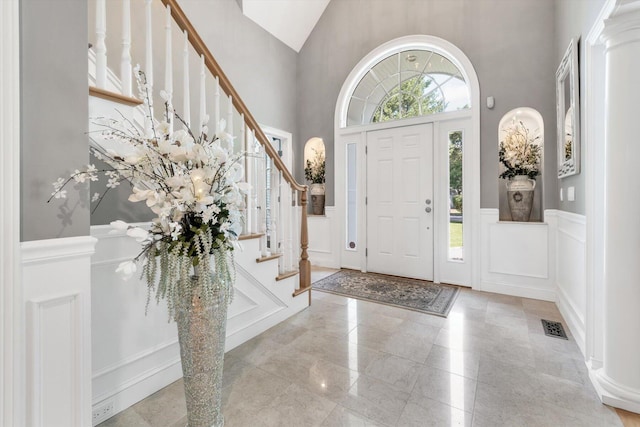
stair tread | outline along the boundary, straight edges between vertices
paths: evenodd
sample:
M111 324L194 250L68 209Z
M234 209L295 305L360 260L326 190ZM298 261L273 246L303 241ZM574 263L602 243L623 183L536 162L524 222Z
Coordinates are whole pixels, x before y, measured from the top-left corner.
M282 273L276 277L276 281L280 281L290 277L292 277L300 273L296 270L292 270L292 271Z
M263 256L265 257L256 258L256 262L259 263L265 262L271 260L277 259L283 256L281 255L283 254L271 254L273 255Z
M245 240L261 238L261 237L265 235L262 233L255 233L257 234L252 234L240 235L238 238L238 240Z
M135 106L143 104L143 101L136 98L126 96L118 93L103 89L91 86L89 88L89 95L92 96L131 106Z

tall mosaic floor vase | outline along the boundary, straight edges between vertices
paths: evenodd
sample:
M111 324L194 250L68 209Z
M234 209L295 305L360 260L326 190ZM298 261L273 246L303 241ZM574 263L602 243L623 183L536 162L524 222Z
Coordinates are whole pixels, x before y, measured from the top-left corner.
M223 370L227 309L224 290L216 293L210 304L201 304L201 288L197 287L190 298L184 298L177 304L175 314L178 331L187 411L188 427L220 427L224 425L224 419L221 411Z
M534 192L536 181L525 175L517 175L511 180L507 182L507 189L508 203L512 218L513 221L528 222L529 220L532 209Z

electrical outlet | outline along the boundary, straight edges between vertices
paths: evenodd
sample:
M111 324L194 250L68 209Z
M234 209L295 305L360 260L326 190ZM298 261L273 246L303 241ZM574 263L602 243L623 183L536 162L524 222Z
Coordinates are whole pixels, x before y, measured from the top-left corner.
M94 407L92 413L92 425L95 426L98 424L114 415L114 405L113 401L105 401L100 404Z

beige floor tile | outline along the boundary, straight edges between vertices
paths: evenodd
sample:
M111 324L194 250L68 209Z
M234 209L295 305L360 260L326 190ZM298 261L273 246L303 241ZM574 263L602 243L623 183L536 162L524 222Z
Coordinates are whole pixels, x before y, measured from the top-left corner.
M312 306L228 353L225 358L223 409L226 427L335 426L510 426L526 427L623 426L615 411L600 403L590 383L581 353L573 339L561 340L544 336L540 318L564 322L554 303L462 289L448 319L315 291ZM182 381L178 381L103 423L101 427L177 427L187 424ZM320 274L331 274L335 270L326 270Z
M323 427L387 427L383 424L374 422L361 415L347 409L338 404L322 424Z
M390 425L395 425L408 401L410 394L395 388L388 384L362 374L349 391L348 395L339 404L375 422Z

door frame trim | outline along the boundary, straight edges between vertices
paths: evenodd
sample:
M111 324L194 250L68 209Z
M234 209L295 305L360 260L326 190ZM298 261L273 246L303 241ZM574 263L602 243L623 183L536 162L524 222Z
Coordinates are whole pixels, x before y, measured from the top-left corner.
M471 125L472 135L466 146L463 174L471 178L469 187L465 192L469 208L468 224L471 229L470 241L464 244L470 248L467 252L471 269L471 288L478 288L480 283L480 113L480 89L477 75L471 62L461 49L447 41L434 36L422 35L413 35L395 39L383 44L372 51L357 64L344 82L336 103L334 123L335 149L334 163L335 167L335 203L340 232L336 249L339 255L341 266L358 267L355 261L360 258L359 266L366 266L365 251L361 246L357 251L347 251L344 244L346 233L346 143L357 143L361 153L364 149L367 131L382 129L388 127L399 127L471 116ZM461 71L469 86L472 106L469 110L438 114L384 123L346 127L346 116L350 97L358 83L371 66L384 58L407 48L426 49L434 50L451 60ZM359 223L363 217L364 200L362 184L362 162L358 161L358 196ZM362 235L363 227L359 225L358 236ZM438 268L434 262L434 276Z

